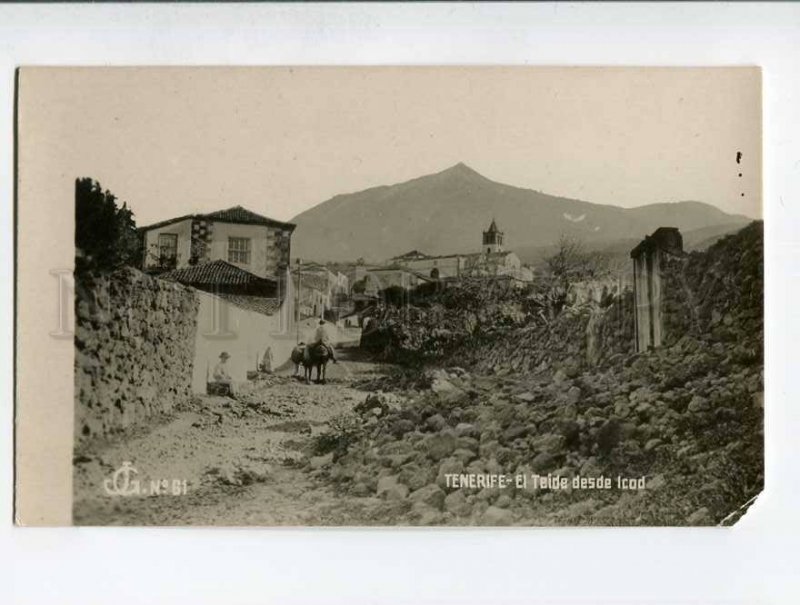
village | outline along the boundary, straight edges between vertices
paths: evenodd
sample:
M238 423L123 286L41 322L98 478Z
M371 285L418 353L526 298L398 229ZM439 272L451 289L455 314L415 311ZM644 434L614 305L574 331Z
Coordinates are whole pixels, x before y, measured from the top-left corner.
M76 524L456 525L669 524L703 525L736 521L732 513L761 489L761 414L763 395L761 284L762 230L758 221L717 240L706 249L687 253L680 229L662 225L626 251L622 266L567 241L538 267L522 263L494 218L476 235L474 249L438 255L415 250L378 261L329 262L292 256L293 225L238 206L214 212L184 215L142 227L133 224L131 210L88 178L77 184L74 517ZM117 220L108 243L79 226L91 223L101 207ZM293 354L325 340L334 356L308 375L309 358ZM565 489L542 488L536 478L552 476L567 482ZM589 489L608 477L623 478L608 489ZM686 490L664 490L668 482L687 486ZM736 486L726 482L735 466ZM158 486L180 485L175 494ZM137 492L128 491L135 473Z
M229 366L235 380L243 382L252 374L286 364L296 343L311 341L318 320L328 321L337 341L357 343L366 318L373 316L393 293L410 291L422 286L445 287L468 278L480 278L504 283L513 288L522 288L533 280L533 268L522 265L518 256L504 247L504 235L493 218L484 233L476 235L475 250L463 254L431 255L415 250L380 262L329 263L321 260L294 258L291 254L291 239L296 225L275 220L237 206L216 212L177 217L141 228L144 272L198 290L209 309L202 309L200 315L206 322L204 338L194 362L196 376L193 384L195 392L204 392L212 369L223 350L230 356ZM222 331L230 329L236 338L221 338ZM229 325L231 318L237 326Z

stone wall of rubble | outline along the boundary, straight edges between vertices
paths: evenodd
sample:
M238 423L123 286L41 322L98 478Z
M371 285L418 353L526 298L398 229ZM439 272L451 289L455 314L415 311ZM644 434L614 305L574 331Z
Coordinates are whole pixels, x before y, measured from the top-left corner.
M123 268L114 273L78 279L76 284L75 309L75 442L96 436L104 436L126 429L156 414L168 412L191 396L191 382L197 324L198 299L195 291L177 284L148 276L132 268Z

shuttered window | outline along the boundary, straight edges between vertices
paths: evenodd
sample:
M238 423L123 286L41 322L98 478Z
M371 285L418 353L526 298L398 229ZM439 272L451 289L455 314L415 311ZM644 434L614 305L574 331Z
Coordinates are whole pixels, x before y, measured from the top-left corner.
M177 234L162 233L158 235L158 239L159 261L162 266L167 266L175 263L177 256L177 242L178 238Z
M229 237L228 240L228 261L232 263L243 264L249 264L251 251L250 246L251 239L247 238Z

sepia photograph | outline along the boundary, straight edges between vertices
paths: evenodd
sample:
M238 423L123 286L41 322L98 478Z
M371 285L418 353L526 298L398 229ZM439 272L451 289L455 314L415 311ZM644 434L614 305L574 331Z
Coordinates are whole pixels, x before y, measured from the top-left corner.
M68 152L56 171L70 188L74 256L50 271L64 304L52 333L73 345L71 514L73 525L240 526L731 526L755 503L764 485L764 359L761 70L756 67L212 67L21 68L18 79L20 145L53 140ZM20 154L19 179L25 180L27 155Z

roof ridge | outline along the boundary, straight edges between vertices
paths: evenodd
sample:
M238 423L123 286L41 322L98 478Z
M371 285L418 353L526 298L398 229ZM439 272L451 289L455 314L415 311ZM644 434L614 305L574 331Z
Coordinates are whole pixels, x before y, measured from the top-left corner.
M276 225L293 231L296 226L296 224L278 220L259 213L238 204L227 208L210 212L202 213L193 213L158 222L138 228L141 230L147 230L162 227L177 222L185 220L207 220L232 223L253 224Z

